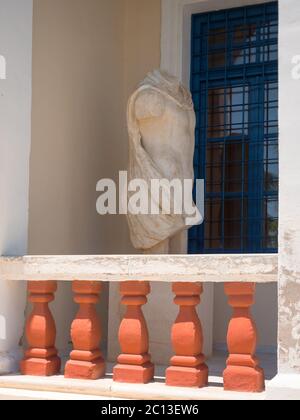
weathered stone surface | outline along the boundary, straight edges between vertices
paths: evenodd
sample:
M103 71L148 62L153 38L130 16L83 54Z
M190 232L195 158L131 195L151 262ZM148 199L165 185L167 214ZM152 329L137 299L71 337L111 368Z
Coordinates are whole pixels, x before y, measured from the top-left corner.
M69 281L79 280L84 281L131 281L184 282L213 282L217 283L236 282L244 282L267 283L277 282L278 272L278 255L262 255L145 255L103 256L46 256L0 257L0 281L11 280L19 281L23 280L42 281L52 280Z

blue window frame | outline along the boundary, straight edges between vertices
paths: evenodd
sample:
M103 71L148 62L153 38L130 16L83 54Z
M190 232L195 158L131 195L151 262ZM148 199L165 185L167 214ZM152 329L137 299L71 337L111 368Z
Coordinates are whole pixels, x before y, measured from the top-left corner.
M196 178L205 180L205 221L201 226L193 227L189 234L189 253L268 253L277 252L278 239L278 7L277 2L202 14L192 15L192 42L191 87L197 120L194 166Z

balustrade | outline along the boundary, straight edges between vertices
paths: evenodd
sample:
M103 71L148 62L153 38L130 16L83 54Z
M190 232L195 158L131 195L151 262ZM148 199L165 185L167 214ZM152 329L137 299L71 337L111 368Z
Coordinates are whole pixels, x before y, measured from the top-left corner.
M166 385L181 387L208 387L208 370L203 352L203 331L196 309L200 302L200 297L203 292L202 283L175 282L172 287L175 296L174 303L179 306L179 313L171 330L171 338L174 354L166 371ZM255 283L226 283L225 292L233 309L233 314L229 324L227 340L229 355L224 373L224 390L229 391L258 392L264 391L264 374L255 355L257 340L256 326L249 310L254 303ZM149 351L149 337L147 324L141 307L147 303L147 296L150 292L150 283L145 281L126 281L120 283L121 303L126 306L126 312L120 325L119 338L121 353L113 370L113 381L118 382L146 384L154 379L154 368ZM100 350L101 336L101 324L96 308L102 288L102 283L98 281L73 281L74 300L80 307L71 327L72 350L64 372L66 378L87 379L99 379L105 375L105 362ZM56 330L55 322L48 305L53 300L57 287L56 281L28 281L29 301L34 305L26 324L26 333L28 348L20 365L22 375L50 376L59 374L61 362L55 347Z

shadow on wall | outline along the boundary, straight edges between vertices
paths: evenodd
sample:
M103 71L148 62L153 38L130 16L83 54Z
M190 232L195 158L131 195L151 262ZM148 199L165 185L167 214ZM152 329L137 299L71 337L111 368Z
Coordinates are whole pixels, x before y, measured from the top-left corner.
M278 319L278 295L277 284L258 284L256 287L255 304L252 309L252 312L257 326L258 334L258 351L266 353L272 353L277 354L277 341ZM215 284L214 311L214 338L215 348L223 350L226 349L226 339L228 323L229 323L232 311L228 304L226 296L224 292L224 288L223 284Z

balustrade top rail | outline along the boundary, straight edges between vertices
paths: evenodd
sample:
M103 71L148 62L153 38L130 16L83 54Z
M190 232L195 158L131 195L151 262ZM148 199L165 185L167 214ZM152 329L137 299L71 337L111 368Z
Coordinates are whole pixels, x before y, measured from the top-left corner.
M31 280L44 281L49 280L68 281L81 280L111 282L133 281L184 282L213 282L217 283L236 282L244 282L267 283L277 282L278 272L278 256L265 254L253 255L130 255L74 256L35 256L13 257L0 257L0 280L21 281Z

